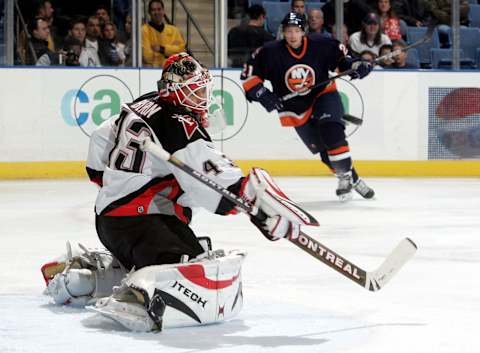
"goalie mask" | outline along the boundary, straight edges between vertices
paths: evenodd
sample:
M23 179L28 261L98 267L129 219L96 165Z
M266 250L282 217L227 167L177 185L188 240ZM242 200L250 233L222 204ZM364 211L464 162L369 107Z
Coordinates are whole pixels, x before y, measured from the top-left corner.
M163 68L162 77L158 82L158 90L161 97L177 106L181 105L200 115L201 119L205 119L208 113L208 109L212 101L212 77L207 69L191 56L186 53L179 53L168 58L165 63Z

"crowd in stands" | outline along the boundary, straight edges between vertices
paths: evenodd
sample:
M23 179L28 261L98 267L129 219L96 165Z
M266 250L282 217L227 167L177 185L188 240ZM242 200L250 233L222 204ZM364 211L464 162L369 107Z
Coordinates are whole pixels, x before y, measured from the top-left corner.
M451 0L344 0L344 24L341 36L337 35L335 23L335 0L330 0L228 0L229 17L239 19L240 24L230 29L228 35L228 48L229 66L242 67L251 53L266 42L276 39L282 39L283 34L278 22L287 12L293 11L305 16L308 24L306 32L336 38L348 47L352 54L373 61L393 48L407 45L415 41L426 27L433 16L439 23L432 42L417 50L408 51L408 56L379 62L377 67L400 68L430 68L435 61L435 55L448 64L448 51L451 46ZM20 3L26 24L20 28L15 39L15 63L19 65L34 65L43 66L60 65L89 67L112 66L132 66L132 21L131 12L132 0L83 0L79 2L63 2L52 0L25 0ZM142 49L141 65L147 67L161 67L168 56L188 49L180 29L171 24L165 14L165 6L163 0L146 0L148 15L141 29ZM472 21L471 8L480 7L476 0L460 0L460 21L462 28L475 28L479 31L476 36L480 42L480 29L471 25L480 22L480 18ZM480 44L476 47L470 43L471 48L462 51L462 62L475 67L480 67Z
M110 66L132 66L132 31L131 0L113 0L114 8L109 8L110 2L106 4L86 0L82 7L72 14L72 6L68 4L61 8L60 15L56 16L56 11L53 0L37 0L23 2L23 13L30 13L34 15L30 18L26 18L26 22L19 35L16 39L16 64L25 65L47 66L58 65L91 67ZM179 29L165 21L165 8L163 0L148 0L148 21L142 25L142 65L148 67L161 67L168 56L186 50L185 42ZM115 14L115 20L111 19L111 13Z
M434 33L434 40L417 49L413 49L390 60L382 60L375 66L384 68L403 69L440 67L442 62L447 68L451 63L451 30L451 0L344 0L343 6L344 18L344 30L341 36L337 36L335 22L335 0L279 0L275 1L249 0L229 0L230 17L241 18L243 9L250 18L251 9L264 13L265 28L278 39L282 38L281 28L271 28L272 23L278 24L276 17L280 18L290 11L296 12L306 17L308 25L306 32L311 33L315 32L338 39L348 47L351 54L373 62L378 58L396 49L405 47L418 39L418 33L425 35L427 27L433 18L437 21L437 28ZM470 45L469 57L462 58L462 64L467 63L466 68L480 68L480 28L474 26L475 23L480 23L480 19L476 20L470 13L471 8L480 7L476 0L460 0L460 13L461 37L465 34L465 40L461 40L462 45ZM249 43L265 43L267 35L258 36L255 32L250 32L246 35ZM471 28L478 38L477 45L469 43L466 34ZM242 51L237 42L229 42L229 50ZM243 46L245 57L259 46ZM439 63L433 58L439 53L443 61ZM237 61L231 60L232 66L241 66ZM278 13L278 8L283 8L285 13ZM230 32L239 30L235 27ZM467 50L462 49L461 55Z

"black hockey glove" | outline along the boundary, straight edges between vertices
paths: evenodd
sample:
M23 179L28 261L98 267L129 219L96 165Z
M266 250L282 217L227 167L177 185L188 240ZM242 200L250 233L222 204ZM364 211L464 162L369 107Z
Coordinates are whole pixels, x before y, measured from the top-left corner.
M353 79L358 79L356 78L362 79L365 77L372 71L373 67L371 63L367 61L360 60L352 63L351 69L355 70L349 76Z
M283 104L276 94L267 89L262 85L260 84L252 88L248 93L247 97L254 101L258 101L268 112L275 110L279 110L283 109Z

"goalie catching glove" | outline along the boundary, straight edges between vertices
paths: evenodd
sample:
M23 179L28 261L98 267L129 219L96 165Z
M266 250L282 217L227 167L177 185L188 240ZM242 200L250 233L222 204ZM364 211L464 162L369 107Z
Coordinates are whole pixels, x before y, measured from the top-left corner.
M260 168L252 168L250 174L245 178L243 186L240 192L241 196L254 206L251 215L251 221L262 233L266 238L273 241L285 237L292 239L299 237L301 225L318 225L317 221L305 211L292 201L285 195L274 181L267 171Z

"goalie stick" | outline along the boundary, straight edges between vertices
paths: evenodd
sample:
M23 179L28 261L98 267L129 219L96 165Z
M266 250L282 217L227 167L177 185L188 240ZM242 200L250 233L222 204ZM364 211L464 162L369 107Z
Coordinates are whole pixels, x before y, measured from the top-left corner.
M372 62L375 64L377 64L384 60L393 58L402 52L404 52L417 47L431 40L434 30L436 26L437 22L431 22L424 37L413 43L404 47L405 48L398 49L389 53L379 57ZM308 88L307 90L315 89L323 86L339 78L353 74L355 71L355 69L349 69L331 77L313 86ZM305 90L290 93L280 98L281 101L286 101L296 97L301 94L305 92Z
M286 238L291 242L301 249L352 281L371 291L376 291L382 288L401 268L414 254L417 248L414 242L408 238L403 239L384 261L376 270L368 272L364 270L303 232L302 231L297 239ZM149 137L142 142L141 146L142 150L149 152L161 159L167 161L220 194L232 202L247 214L254 216L258 214L258 209L239 196L233 193L201 173L181 161L163 149L161 145L154 143Z

